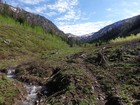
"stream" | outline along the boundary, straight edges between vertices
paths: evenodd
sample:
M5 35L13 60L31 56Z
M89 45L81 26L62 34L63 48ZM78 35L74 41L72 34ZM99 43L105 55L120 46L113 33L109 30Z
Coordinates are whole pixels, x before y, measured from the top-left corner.
M37 93L43 89L43 86L38 86L30 84L28 84L24 83L24 86L27 92L27 94L26 99L22 100L22 104L20 105L39 105L39 101L38 98ZM7 77L10 78L15 79L16 77L15 73L15 69L13 68L9 69L8 69L7 73Z

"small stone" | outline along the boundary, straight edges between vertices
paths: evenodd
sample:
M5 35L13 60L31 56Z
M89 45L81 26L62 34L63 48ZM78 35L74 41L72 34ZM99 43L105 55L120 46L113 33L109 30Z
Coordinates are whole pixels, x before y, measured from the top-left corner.
M65 98L66 100L66 96L62 96L63 101Z
M102 101L106 98L101 94L98 96L99 100L103 100Z
M94 93L94 89L95 90L93 85L92 88L91 93Z
M96 84L99 82L95 81L95 85Z
M9 39L7 39L5 40L4 41L5 44L10 44L11 42L11 40Z

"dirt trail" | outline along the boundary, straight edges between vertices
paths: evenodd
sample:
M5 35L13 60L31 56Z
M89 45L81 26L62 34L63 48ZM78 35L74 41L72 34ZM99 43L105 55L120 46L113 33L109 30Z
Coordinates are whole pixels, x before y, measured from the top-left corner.
M89 73L90 78L92 78L93 84L92 82L93 87L92 85L93 93L95 95L97 103L97 105L105 105L106 101L106 96L104 92L102 91L101 86L97 79L95 75L92 71L93 70L89 70L91 69L87 67L87 61L86 63L84 57L83 59L82 57L81 62L79 62L80 66L84 69L82 70L85 70L88 75ZM87 55L83 53L84 54L80 54L80 58L79 56L80 59L82 55L83 55Z

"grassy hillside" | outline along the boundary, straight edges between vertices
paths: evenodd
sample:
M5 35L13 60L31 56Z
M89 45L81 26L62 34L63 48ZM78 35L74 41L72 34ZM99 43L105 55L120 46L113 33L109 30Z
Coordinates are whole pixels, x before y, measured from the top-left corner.
M65 53L69 53L69 50L71 53L71 51L68 44L65 43L67 42L61 41L63 40L59 37L55 35L45 33L41 27L36 26L33 28L25 24L21 24L17 22L11 18L7 17L4 17L0 15L0 56L1 62L0 66L5 66L5 62L10 62L11 64L10 59L15 60L14 62L14 63L18 62L16 60L17 59L19 63L20 58L21 59L24 60L30 56L30 59L35 56L38 56L44 58L48 56L48 55L60 53L62 54ZM75 51L74 49L73 51Z
M29 25L25 24L21 24L13 19L6 16L0 15L0 71L2 71L4 70L6 74L6 69L10 67L14 67L21 64L34 61L43 62L56 62L59 60L63 60L63 57L76 52L80 50L79 48L70 48L68 44L60 38L60 37L53 34L45 33L43 29L42 28L38 26L30 27ZM16 101L18 101L17 97L23 93L24 91L21 86L18 87L18 83L8 79L9 78L6 78L4 74L0 73L0 105L11 105ZM19 87L22 90L20 91L19 92ZM4 87L8 87L4 89L3 90ZM56 64L53 65L56 66ZM17 105L19 104L17 103L16 103ZM50 72L52 71L47 71Z
M121 105L139 105L140 100L139 95L140 97L140 83L139 85L140 78L140 74L139 70L140 64L140 57L139 53L140 49L140 41L134 41L132 42L123 43L117 44L109 44L103 45L96 47L87 47L83 49L79 52L63 57L58 61L51 62L51 65L48 61L44 64L35 61L21 66L17 69L18 71L18 79L25 81L31 81L38 84L44 84L48 87L48 92L45 96L41 96L42 101L41 105L48 104L55 105L66 105L64 104L73 105L106 105ZM45 80L46 77L50 79ZM27 76L30 75L31 79Z

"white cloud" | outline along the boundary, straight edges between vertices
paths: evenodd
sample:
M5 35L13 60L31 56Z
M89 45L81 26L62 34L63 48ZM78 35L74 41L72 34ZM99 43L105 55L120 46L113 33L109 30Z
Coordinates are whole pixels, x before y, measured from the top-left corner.
M53 4L47 5L48 8L52 10L58 11L59 13L63 13L70 10L71 9L73 9L75 5L76 6L78 4L78 0L64 0L66 1L62 0L58 0Z
M106 10L109 12L113 11L112 10L112 8L107 8Z
M133 2L133 6L134 5L138 6L140 4L137 2Z
M38 13L43 13L44 9L45 11L47 7L46 6L46 5L41 6L43 5L35 7L35 9L34 10Z
M140 10L134 10L126 9L127 8L123 9L123 12L125 16L123 17L127 18L138 15L140 15Z
M131 8L131 10L129 6L129 9L127 6L123 6L125 7L122 7L121 11L117 9L112 9L110 10L109 8L105 10L109 11L109 14L105 17L113 19L114 18L118 19L115 21L119 21L121 19L131 18L129 17L140 15L140 10L137 8ZM117 16L118 18L116 18ZM118 16L119 16L120 17L118 17Z
M109 21L102 21L100 22L91 22L79 24L69 25L65 25L65 24L58 26L58 27L66 33L70 33L80 36L80 35L84 35L89 33L96 32L107 25L111 24L113 22Z
M50 17L57 15L57 13L55 12L47 12L49 13L44 13L45 16L49 16Z
M80 11L69 10L64 16L57 18L57 21L68 21L73 20L74 21L80 19L80 13L81 15Z
M122 1L121 5L125 7L128 7L139 6L139 1L138 0L136 1L132 1L128 3L128 1L124 1L126 0Z
M26 8L27 11L28 9L31 13L34 9L34 14L35 12L41 14L42 14L47 17L49 16L50 17L54 16L58 17L54 20L61 22L59 21L75 21L79 19L80 19L81 13L81 11L77 8L76 8L78 4L78 0L64 0L66 1L62 0L56 0L54 3L50 4L38 5L33 8L35 9ZM28 0L28 4L29 2L31 0ZM41 3L41 0L40 1Z
M52 10L58 11L59 13L63 13L67 11L68 8L69 10L68 2L64 1L66 2L60 2L63 0L58 0L55 4L51 5L47 5L48 8Z
M47 0L19 0L23 3L32 5L37 4L45 1Z
M55 19L58 21L74 21L79 19L80 17L81 11L77 8L76 8L78 4L78 0L64 0L66 1L62 0L57 0L54 4L46 5L47 8L54 12L54 11L58 13L58 14L62 16L59 17Z
M139 10L140 5L140 1L138 0L128 0L130 1L126 0L121 0L123 1L120 1L119 5L117 4L113 6L106 9L107 12L108 10L108 13L106 17L113 20L114 19L116 21L120 20L134 16L135 16L140 14L140 8Z

